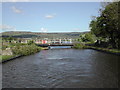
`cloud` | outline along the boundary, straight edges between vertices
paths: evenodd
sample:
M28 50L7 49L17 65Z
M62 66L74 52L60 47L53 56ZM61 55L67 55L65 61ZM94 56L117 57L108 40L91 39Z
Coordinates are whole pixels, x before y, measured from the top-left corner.
M73 29L75 32L79 32L80 30L80 28L75 28Z
M41 30L40 28L41 32L45 32L49 31L45 28L41 28Z
M20 14L24 12L23 11L19 9L14 6L12 8L13 12Z
M15 27L8 25L0 25L0 32L13 31L31 31L28 29L16 29Z
M0 29L5 30L15 29L14 28L13 26L5 25L0 25Z
M47 15L46 14L45 18L50 19L54 18L56 15L57 14L53 14L49 15L51 14Z
M1 2L28 2L32 0L30 0L4 0Z
M0 25L0 29L3 31L15 31L16 30L15 27L7 25Z

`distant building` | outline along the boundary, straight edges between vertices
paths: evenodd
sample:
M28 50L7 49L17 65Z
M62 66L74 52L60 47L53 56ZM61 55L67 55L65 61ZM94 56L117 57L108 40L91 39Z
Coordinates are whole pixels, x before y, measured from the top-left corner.
M17 42L20 43L27 43L31 40L35 41L34 42L34 43L39 44L69 44L73 43L73 39L69 38L65 38L61 39L62 38L52 39L45 38L43 39L39 39L35 38L37 39L25 38L20 38L15 41L12 42L17 43Z

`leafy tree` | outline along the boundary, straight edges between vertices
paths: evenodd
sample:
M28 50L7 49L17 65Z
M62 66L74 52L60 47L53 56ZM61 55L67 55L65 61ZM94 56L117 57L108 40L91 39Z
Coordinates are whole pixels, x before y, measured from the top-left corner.
M78 41L87 42L94 42L95 40L95 36L90 32L85 34L80 35L80 40Z
M28 43L28 45L30 45L34 44L34 41L32 40L31 39Z
M118 2L114 2L110 3L105 4L105 6L101 9L100 10L100 16L95 19L91 21L90 26L92 33L93 33L98 37L108 38L109 39L109 43L111 44L113 48L120 48L120 37L119 39L120 34L120 30L118 28Z

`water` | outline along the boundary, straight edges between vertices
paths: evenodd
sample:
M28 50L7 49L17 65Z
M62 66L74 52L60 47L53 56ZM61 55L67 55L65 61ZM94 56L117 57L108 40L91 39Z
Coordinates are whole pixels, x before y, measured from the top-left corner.
M3 88L117 88L118 86L118 61L120 58L120 56L117 56L100 52L94 50L88 49L76 50L78 49L51 49L49 50L43 50L40 52L36 54L19 58L14 60L3 64Z

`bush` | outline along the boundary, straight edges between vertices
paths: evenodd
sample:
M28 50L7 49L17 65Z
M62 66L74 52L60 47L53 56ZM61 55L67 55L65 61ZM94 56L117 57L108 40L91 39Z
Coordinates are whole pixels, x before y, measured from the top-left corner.
M39 47L35 45L25 45L21 46L17 46L13 48L12 49L13 53L16 55L26 55L24 56L28 55L38 52L41 50L41 47Z
M89 33L81 34L80 36L80 40L78 41L83 42L89 42L94 43L94 42L96 39L95 35L90 32Z
M83 44L78 43L80 44L75 44L73 48L78 49L82 49L87 47Z
M34 44L34 41L32 40L31 39L28 43L28 45L30 45Z
M4 50L9 46L4 45L2 45L2 50Z

